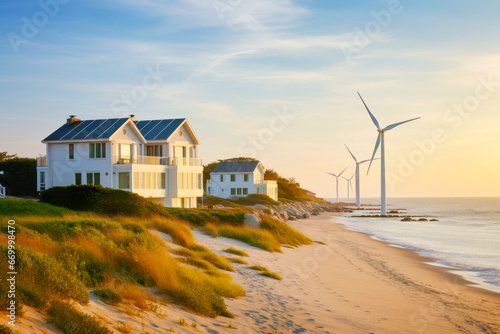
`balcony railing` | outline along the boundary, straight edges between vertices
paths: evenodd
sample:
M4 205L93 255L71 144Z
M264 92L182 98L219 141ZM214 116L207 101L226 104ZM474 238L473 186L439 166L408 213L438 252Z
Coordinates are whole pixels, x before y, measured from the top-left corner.
M266 184L277 185L277 181L275 180L264 180L264 184Z
M195 158L179 158L165 157L145 156L141 156L123 157L115 156L113 160L115 164L142 164L153 165L176 166L202 166L202 160Z
M37 166L39 167L48 166L47 163L47 157L38 157L37 160Z

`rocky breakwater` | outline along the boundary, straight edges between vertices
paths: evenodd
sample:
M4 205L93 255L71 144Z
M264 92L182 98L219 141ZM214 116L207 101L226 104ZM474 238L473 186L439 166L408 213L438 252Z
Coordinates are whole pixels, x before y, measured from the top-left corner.
M310 201L295 201L289 203L269 206L259 205L251 207L258 210L256 213L258 216L263 213L270 215L279 220L284 221L302 219L306 219L324 212L348 212L349 209L331 202L325 201L316 202Z

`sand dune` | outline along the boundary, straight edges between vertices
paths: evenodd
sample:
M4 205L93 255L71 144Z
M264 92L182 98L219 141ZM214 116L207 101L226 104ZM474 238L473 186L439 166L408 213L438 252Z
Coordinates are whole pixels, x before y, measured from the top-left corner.
M281 333L500 333L500 295L468 286L463 279L438 267L426 264L427 259L407 250L394 247L363 234L347 230L328 215L289 223L294 227L315 240L327 243L295 248L283 248L283 253L270 253L235 240L224 238L215 239L195 231L197 241L219 254L229 256L221 250L231 246L244 250L250 257L243 258L251 264L261 265L281 275L281 281L261 276L246 265L234 264L236 272L231 274L235 283L240 285L246 290L246 296L235 300L226 300L229 310L235 315L235 319L220 318L212 319L196 315L174 305L162 305L156 314L131 308L137 314L126 314L93 298L88 306L81 308L87 312L101 317L112 327L120 323L127 323L134 327L136 333L201 333L265 333L275 331ZM196 323L198 328L182 326L177 321L183 317L189 324ZM168 243L169 237L162 234L163 239ZM44 327L46 333L52 332L50 328ZM29 317L22 321L28 324Z

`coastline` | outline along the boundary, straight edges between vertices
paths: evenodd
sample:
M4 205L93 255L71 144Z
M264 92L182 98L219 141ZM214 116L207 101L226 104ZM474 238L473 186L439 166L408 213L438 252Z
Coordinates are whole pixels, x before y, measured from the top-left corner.
M231 246L249 253L250 257L241 257L248 265L234 263L235 272L231 274L234 283L245 288L246 296L238 299L226 299L227 308L235 315L234 319L220 317L213 319L194 314L178 306L170 304L159 305L156 312L139 310L132 305L115 307L105 304L92 295L89 305L79 306L82 311L97 316L105 322L109 328L116 328L117 324L127 324L134 329L133 333L163 333L171 331L181 333L382 333L500 333L500 294L469 286L469 282L445 268L429 265L430 259L411 250L392 246L367 234L350 230L334 219L341 214L324 213L310 218L287 222L294 228L304 233L316 242L312 245L291 248L283 246L283 253L271 253L236 240L221 237L213 238L194 230L197 242L224 256L237 257L222 251ZM25 318L20 320L18 329L28 333L60 333L51 326L43 323L44 316L29 309ZM280 275L282 280L268 278L249 268L250 265L261 265ZM181 325L178 319L185 319L188 324L195 323L197 328ZM171 238L158 232L168 247Z

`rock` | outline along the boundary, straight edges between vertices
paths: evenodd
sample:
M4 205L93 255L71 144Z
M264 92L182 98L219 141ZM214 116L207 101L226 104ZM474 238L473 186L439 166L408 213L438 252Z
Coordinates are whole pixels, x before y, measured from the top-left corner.
M245 214L245 218L244 225L259 228L260 226L260 222L256 215L252 214Z
M422 218L418 219L418 221L427 221L429 220L425 218Z
M398 214L399 212L395 210L392 210L387 213L391 214Z
M437 219L431 219L428 221L440 221Z
M415 221L413 219L409 217L404 217L406 218L401 219L401 221Z
M306 212L306 213L303 214L302 218L305 219L310 218L310 214Z
M252 208L259 209L259 210L263 210L267 208L267 207L261 204L257 204L253 206L252 207Z

